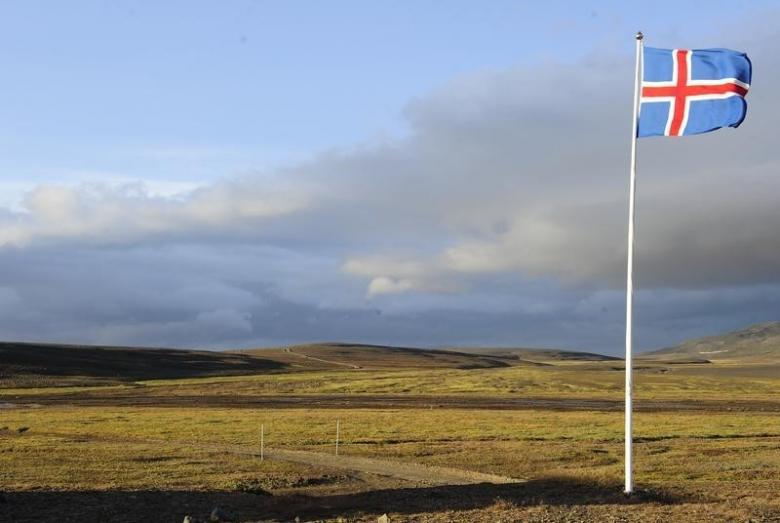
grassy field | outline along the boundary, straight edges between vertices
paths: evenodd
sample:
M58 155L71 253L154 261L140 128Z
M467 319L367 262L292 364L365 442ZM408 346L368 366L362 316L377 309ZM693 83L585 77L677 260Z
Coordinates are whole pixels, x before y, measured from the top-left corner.
M514 367L487 369L445 369L386 371L336 371L245 377L206 378L175 381L158 380L142 382L151 394L263 394L307 393L332 394L462 394L595 397L622 398L624 375L621 364L569 364L540 367ZM712 398L727 394L731 398L780 398L780 366L768 369L764 366L709 366L705 370L697 365L648 365L645 369L639 368L636 377L637 396L648 398Z
M454 394L510 395L560 397L589 397L618 399L622 397L624 376L621 362L585 362L528 367L524 366L482 369L431 369L373 370L351 369L237 376L149 380L140 380L123 384L95 385L88 387L8 387L0 390L9 395L34 395L96 391L164 396L191 395L345 394L418 394L431 395ZM724 364L716 365L647 363L638 365L635 380L637 397L648 399L721 399L780 399L780 365L754 365Z
M780 513L780 367L774 362L675 363L659 359L636 364L637 407L653 402L653 407L635 413L637 496L622 496L622 362L589 357L580 361L552 353L535 361L506 354L468 359L447 352L436 366L437 354L398 351L384 356L378 368L368 368L360 358L350 359L343 346L330 353L320 345L316 350L296 354L279 349L273 363L251 371L241 365L252 355L201 357L201 353L154 353L156 360L189 362L174 378L139 370L135 353L120 353L133 372L113 376L100 351L88 354L96 374L43 375L46 366L27 366L22 379L6 369L0 392L0 521L181 521L186 513L204 519L215 506L225 507L236 521L340 521L374 521L386 512L393 521L489 522L502 521L779 521ZM507 484L443 484L451 471L482 472L521 481ZM354 458L380 460L382 474L350 464ZM426 467L430 482L398 473L406 466ZM334 461L336 419L340 425L340 461ZM519 398L542 398L535 409L511 401ZM260 426L271 459L260 460ZM282 451L302 451L305 459L289 461ZM264 397L290 400L258 407ZM82 355L69 353L75 371ZM360 353L363 359L379 349L368 347ZM457 409L448 398L464 398Z
M4 490L23 492L132 492L165 491L245 496L238 505L248 517L262 518L265 509L286 520L323 507L272 507L257 501L248 490L260 488L282 499L304 493L321 499L389 488L382 480L368 481L340 471L270 460L259 461L259 426L265 425L267 446L334 452L335 420L341 420L342 453L495 473L550 486L546 493L534 492L531 500L522 483L513 488L502 487L493 500L483 500L484 507L471 507L495 515L503 510L518 517L535 512L554 518L565 517L569 508L546 506L545 498L563 495L552 484L600 492L607 500L593 505L571 501L587 513L606 515L626 501L613 495L619 491L622 468L622 415L609 412L578 412L409 409L399 410L328 410L292 409L267 411L190 408L59 408L12 409L4 411L0 477ZM637 477L641 488L650 493L646 502L631 501L629 513L639 517L672 517L693 510L718 518L742 520L780 513L773 494L780 486L780 413L668 413L637 413ZM357 512L344 507L324 516L364 518L371 508L358 506ZM445 517L437 509L424 517L471 518L469 510ZM418 517L397 506L397 519ZM170 507L179 516L188 507ZM168 513L166 521L176 520Z

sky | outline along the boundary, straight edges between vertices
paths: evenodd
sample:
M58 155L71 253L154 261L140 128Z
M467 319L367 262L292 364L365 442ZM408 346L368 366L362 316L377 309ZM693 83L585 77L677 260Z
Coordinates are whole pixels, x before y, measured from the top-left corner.
M555 347L621 354L624 334L627 195L635 31L642 29L648 46L684 48L728 47L747 52L755 66L744 125L697 137L640 140L638 166L635 336L638 349L660 348L691 338L780 318L780 158L776 147L780 58L776 52L780 2L686 2L244 1L16 1L0 3L0 304L0 338L8 340L210 348L255 347L314 341L347 341L429 347L473 345Z

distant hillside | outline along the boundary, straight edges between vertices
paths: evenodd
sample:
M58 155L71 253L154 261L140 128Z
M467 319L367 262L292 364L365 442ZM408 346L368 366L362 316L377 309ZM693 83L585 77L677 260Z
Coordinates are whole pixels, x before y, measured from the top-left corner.
M774 321L750 326L744 329L720 335L704 337L687 341L676 346L645 353L641 357L652 359L675 359L679 358L704 359L715 362L720 360L727 361L739 360L761 362L780 362L780 321Z
M57 344L0 342L0 387L57 385L57 386L125 383L139 380L257 374L269 372L290 372L314 370L409 369L452 368L462 369L491 368L525 365L539 365L513 356L468 353L451 351L340 343L309 344L278 348L220 352L170 349L65 345Z
M500 357L506 359L511 359L538 362L583 361L610 361L623 360L620 358L596 353L553 349L518 348L460 348L452 350L486 356Z
M491 354L473 353L449 350L437 350L377 345L341 343L321 343L300 345L271 349L256 349L241 351L240 354L247 354L271 359L294 368L319 369L335 369L339 368L366 369L399 368L458 368L463 369L503 367L534 364L517 358Z
M0 384L15 384L23 386L55 380L59 385L121 382L144 379L155 379L223 375L248 374L284 369L285 365L280 362L241 354L205 351L119 347L109 347L27 343L0 342Z

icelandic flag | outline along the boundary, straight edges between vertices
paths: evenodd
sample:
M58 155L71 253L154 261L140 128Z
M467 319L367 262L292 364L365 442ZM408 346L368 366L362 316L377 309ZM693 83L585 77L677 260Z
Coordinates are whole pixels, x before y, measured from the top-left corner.
M638 137L657 136L679 136L706 133L722 127L738 127L744 120L747 108L745 98L751 82L752 66L747 54L727 49L705 49L693 50L648 48L644 49L643 75L638 132Z

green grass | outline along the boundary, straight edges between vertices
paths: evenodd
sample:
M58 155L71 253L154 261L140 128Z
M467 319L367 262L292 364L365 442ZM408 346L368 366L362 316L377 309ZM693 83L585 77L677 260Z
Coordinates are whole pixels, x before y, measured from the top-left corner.
M575 485L603 485L609 492L619 488L623 471L623 417L621 412L420 408L400 409L239 409L200 407L195 400L191 406L167 407L72 406L0 409L0 489L9 492L241 492L259 487L279 494L333 495L402 486L385 478L366 480L313 466L258 459L260 426L264 424L266 444L270 447L332 452L336 418L341 422L342 453L451 467L533 480L563 479ZM780 488L780 412L714 411L635 412L636 479L640 488L683 493L704 501L676 506L647 505L637 509L634 520L682 521L691 520L762 520L755 514L780 514L776 493ZM606 364L565 364L549 367L460 370L344 371L146 381L119 387L4 389L6 395L18 394L31 404L39 394L118 393L153 397L174 395L337 394L391 393L513 395L561 397L622 397L622 374ZM637 372L637 398L704 399L778 399L778 380L773 373L744 367L677 366L663 374L654 369ZM466 521L527 520L537 513L575 521L608 521L622 506L589 506L588 490L571 501L572 509L515 506L510 501L472 512L439 514L429 521ZM407 521L426 520L413 514Z
M340 419L343 448L348 453L400 458L522 477L536 476L586 466L606 477L618 477L623 424L621 413L603 412L495 411L407 409L403 410L246 410L183 408L58 408L18 409L4 412L2 424L9 428L0 437L0 482L10 488L134 488L144 483L177 488L225 485L260 465L254 460L232 454L236 449L250 453L258 450L260 424L265 424L267 446L324 450L332 448L336 419ZM648 454L641 466L647 481L661 475L680 480L688 475L715 480L731 480L747 469L760 475L763 470L776 474L780 460L780 413L636 413L635 428L640 456ZM725 448L716 465L690 460L705 450L712 452ZM282 464L263 464L267 472ZM19 427L30 427L23 435L14 431ZM682 455L688 456L688 466L682 466ZM746 450L751 448L750 461L745 461ZM546 462L546 469L534 468Z
M23 493L81 493L94 491L129 499L121 493L160 492L236 494L259 488L273 491L283 505L287 494L324 496L325 501L341 495L409 486L387 478L362 478L340 470L258 459L260 426L264 424L266 444L270 447L332 452L336 418L341 422L342 453L457 468L539 481L558 481L564 497L570 483L582 492L558 506L544 507L524 495L470 512L436 512L409 516L406 521L515 521L532 520L611 521L616 514L630 514L634 521L757 521L780 514L780 411L738 411L738 400L780 401L779 367L742 364L680 365L639 362L635 377L637 400L720 400L722 404L709 411L635 412L636 480L641 489L684 494L694 500L677 505L647 504L626 513L620 497L602 505L591 501L592 495L619 490L623 472L623 417L621 412L582 411L453 409L436 407L435 395L475 395L505 397L589 398L622 399L624 375L619 362L559 362L546 366L466 369L445 368L385 370L346 369L216 377L145 380L116 384L63 387L56 381L41 387L0 388L0 393L18 403L45 403L44 396L59 395L77 405L80 396L144 398L151 406L53 406L0 409L0 491ZM434 408L324 409L309 408L279 409L223 408L199 406L197 396L287 395L429 394ZM177 406L155 406L155 397L188 396ZM253 493L245 503L256 507ZM543 484L539 496L549 491Z
M614 364L579 363L540 367L518 367L462 370L450 369L381 371L357 371L353 370L178 380L158 380L138 382L148 388L143 393L156 395L223 394L422 394L426 395L447 394L518 395L532 396L621 398L624 390L624 373ZM780 372L768 375L750 367L728 367L722 366L706 368L696 365L653 366L645 370L637 370L635 376L636 392L639 398L716 399L727 395L733 399L780 399Z
M379 370L357 370L321 371L243 376L192 378L173 380L149 380L116 386L12 388L1 389L4 394L34 397L41 394L65 394L101 391L156 396L197 395L342 394L409 394L432 395L443 394L510 395L546 397L570 397L619 399L623 396L624 375L617 365L602 363L563 364L544 367L520 367L462 370L454 369L406 370L391 371ZM761 399L780 400L780 369L747 366L655 365L635 372L636 395L641 399L717 399L727 397L734 400Z

